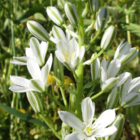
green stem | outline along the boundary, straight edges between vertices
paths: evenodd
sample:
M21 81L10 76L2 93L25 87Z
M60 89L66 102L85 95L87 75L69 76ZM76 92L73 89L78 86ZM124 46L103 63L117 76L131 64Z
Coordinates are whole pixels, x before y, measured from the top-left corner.
M101 91L95 95L91 97L92 100L96 98L104 93L104 91Z
M81 119L82 118L81 111L81 106L83 91L83 78L84 66L82 65L83 61L82 61L78 67L77 72L76 70L78 79L77 83L77 87L76 100L76 113L77 117ZM78 38L79 48L81 48L81 47L84 43L84 39L85 33L83 21L82 14L82 9L83 11L81 4L82 6L82 1L80 0L78 1L77 2L78 7L77 12L78 10L79 25L77 25L78 33Z
M60 87L60 89L63 101L65 106L68 107L67 102L64 91L62 87Z
M52 126L48 120L41 114L38 115L44 120L44 121L52 131L55 135L57 138L61 140L61 137Z
M115 109L116 112L118 110L124 107L120 106L116 108Z
M94 37L94 39L93 37L89 44L90 45L96 40L99 35L100 35L101 31L98 31Z
M97 58L104 52L104 49L102 49L99 53L89 60L86 61L82 64L84 65L88 64L89 65ZM87 63L86 64L86 62L87 62Z

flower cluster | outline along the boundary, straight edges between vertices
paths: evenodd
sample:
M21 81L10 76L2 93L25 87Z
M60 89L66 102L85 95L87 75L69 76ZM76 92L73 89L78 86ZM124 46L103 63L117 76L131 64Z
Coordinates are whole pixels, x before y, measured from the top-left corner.
M90 9L95 18L88 27L85 27L84 22L84 18L88 12L87 8L86 6L83 12L76 10L76 7L71 3L63 0L59 0L64 11L64 16L55 6L48 6L46 10L48 17L57 25L53 25L49 34L43 26L38 23L39 22L29 20L27 23L27 29L36 37L31 37L29 44L30 48L26 48L25 52L26 56L14 57L12 63L18 65L25 65L31 76L31 79L18 76L11 75L10 78L14 85L10 86L10 91L21 93L26 92L26 94L30 104L35 112L43 112L43 103L41 100L40 95L46 92L49 85L49 81L48 76L54 79L51 82L59 86L61 93L63 102L65 106L60 102L48 95L50 99L60 106L60 108L66 109L66 111L58 111L60 119L67 125L73 128L71 133L67 133L64 137L65 140L97 140L95 139L104 137L108 140L113 139L118 140L124 123L124 117L121 113L116 116L115 109L128 107L140 104L140 97L139 93L140 83L140 77L132 79L131 73L127 72L120 73L120 68L126 64L137 56L138 52L137 48L131 48L131 45L127 42L123 43L124 39L117 48L115 52L113 60L107 60L103 57L99 58L111 45L116 37L117 31L116 27L107 25L109 14L106 8L99 10L99 0L89 0L87 4L90 4ZM100 115L98 119L95 118L95 104L91 101L104 93L110 92L107 101L106 110ZM94 52L89 60L85 60L87 51L89 51L96 39L104 30L103 36L101 39L100 48L100 52ZM65 80L66 76L64 76L63 66L67 68L73 75L75 82L72 81L67 87ZM90 65L91 81L84 86L84 69L86 65ZM93 38L91 34L91 38L87 40L84 38L88 36L86 33L90 34L90 29L93 33L92 27L94 26L97 32ZM52 54L49 54L49 58L47 59L48 55L47 55L50 44L54 49L54 60ZM98 83L101 91L92 95L94 88ZM86 88L92 87L90 92L84 94ZM53 61L54 63L54 72L50 73ZM64 90L65 89L69 92L67 99ZM59 135L51 128L55 135L60 139ZM69 21L68 26L65 22L66 17ZM80 9L80 5L78 5L78 9Z

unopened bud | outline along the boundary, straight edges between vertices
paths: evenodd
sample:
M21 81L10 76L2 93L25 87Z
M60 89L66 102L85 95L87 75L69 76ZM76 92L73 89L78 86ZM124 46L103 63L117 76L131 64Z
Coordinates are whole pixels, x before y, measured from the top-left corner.
M28 21L27 23L27 27L30 32L36 37L42 41L46 41L45 42L49 40L50 37L49 36L47 32L42 25L41 26L38 22L32 21Z
M63 19L60 13L56 7L50 6L49 7L48 6L46 10L48 15L53 22L60 26L64 23Z
M98 15L96 19L95 26L96 24L96 31L103 31L104 28L107 22L108 18L108 12L106 8L105 8L101 10Z
M75 26L78 24L78 17L77 12L73 4L69 2L65 3L65 8L64 6L65 12L71 24Z
M103 36L101 41L101 45L100 45L102 49L106 50L106 49L110 47L114 40L116 36L117 31L116 27L111 25L111 26L108 27L105 32Z

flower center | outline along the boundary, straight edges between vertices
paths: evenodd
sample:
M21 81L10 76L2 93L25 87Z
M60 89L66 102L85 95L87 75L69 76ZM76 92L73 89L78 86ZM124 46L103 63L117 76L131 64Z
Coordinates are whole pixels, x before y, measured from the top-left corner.
M65 50L64 54L66 62L69 62L69 55ZM72 59L74 59L76 57L76 53L74 52L73 51L71 58Z
M76 53L74 51L72 54L72 59L76 57Z
M66 62L69 62L69 55L65 50L64 54Z
M89 136L93 135L94 130L92 125L88 126L87 126L84 131L87 136Z

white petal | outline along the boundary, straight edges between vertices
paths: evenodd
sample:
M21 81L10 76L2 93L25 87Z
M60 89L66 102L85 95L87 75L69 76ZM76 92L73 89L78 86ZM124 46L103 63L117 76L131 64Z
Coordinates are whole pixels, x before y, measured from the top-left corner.
M16 86L18 85L13 85L9 87L10 90L14 92L21 93L23 93L29 91L33 91L34 89L26 87Z
M116 59L111 61L107 70L108 78L115 77L120 69L121 65L120 61L118 60L120 59Z
M81 120L74 115L68 112L64 111L58 111L59 116L62 121L73 128L80 131L84 130L85 127Z
M27 66L28 70L31 75L33 79L41 79L41 72L38 64L37 61L36 61L33 59L29 58L27 62Z
M26 65L26 63L15 60L9 62L16 65Z
M103 59L101 63L101 68L102 66L104 70L107 71L108 65L109 65L109 61L104 58Z
M82 106L81 104L82 111L83 121L87 124L91 123L89 124L91 124L94 116L95 109L95 105L89 97L85 98L82 102Z
M61 40L59 41L58 41L56 46L57 50L61 51L63 53L67 52L69 55L70 50L69 52L70 46L66 43L64 42L66 41Z
M95 80L100 77L100 62L99 58L96 58L92 63L90 66L91 72L91 76L92 80ZM98 53L94 53L91 58L92 58Z
M50 39L50 40L56 44L57 44L57 41L59 41L55 38L51 36Z
M43 62L40 49L40 44L38 40L34 37L33 36L30 40L30 47L33 53L34 57L35 57L37 62L38 62L39 65L42 65L43 63Z
M10 79L14 84L25 87L29 87L30 80L27 79L22 77L16 76L10 76Z
M81 62L84 56L85 52L85 48L86 47L82 46L79 51L79 58L80 60L79 61Z
M45 61L46 54L49 46L49 45L48 41L47 43L42 41L40 45L41 56L42 58L43 64Z
M72 38L69 42L69 47L70 45L69 51L69 55L72 56L72 53L75 52L77 57L77 53L79 56L79 46L76 40L74 39L76 38Z
M131 75L131 73L127 72L125 72L123 73L118 76L120 79L116 86L114 87L118 87L121 86Z
M95 137L105 137L109 136L113 134L117 131L117 128L115 126L111 126L111 127L106 128L100 131L99 129L99 133L98 131L95 135Z
M73 132L75 133L72 133L66 136L65 139L66 140L80 140L78 137L78 135L81 133L77 132Z
M98 140L93 136L91 137L86 137L86 139L84 140Z
M42 92L45 91L45 88L43 83L41 82L43 81L37 80L32 79L31 81L30 79L30 84L29 85L33 90L34 88L34 91Z
M137 92L140 88L140 77L136 77L138 78L134 78L131 82L128 92L135 92L133 91Z
M13 61L10 61L10 63L18 65L26 65L28 58L29 57L22 56L20 57L13 57Z
M101 67L101 82L104 83L107 79L107 75L103 67Z
M125 46L123 45L124 39L121 42L117 48L115 52L114 59L118 58L121 52L123 52L123 50L122 50L123 49L122 46ZM125 48L125 47L124 47ZM126 48L127 48L127 47ZM121 49L122 48L122 49Z
M104 111L95 122L94 124L102 128L104 128L111 124L115 119L116 116L115 111L116 110L109 109L105 111Z
M31 58L35 59L35 57L31 48L26 48L25 51L26 56Z
M114 78L110 78L104 82L103 82L101 86L102 90L107 91L114 87L118 82L120 78L118 77Z
M56 49L55 54L58 60L62 63L66 61L64 56L62 52L58 50L57 51Z
M50 54L50 56L45 65L41 70L41 79L45 86L47 79L48 75L51 69L53 58L52 59L52 54Z
M58 40L64 40L67 44L67 39L62 29L56 26L53 26L52 30L53 34L54 37Z

